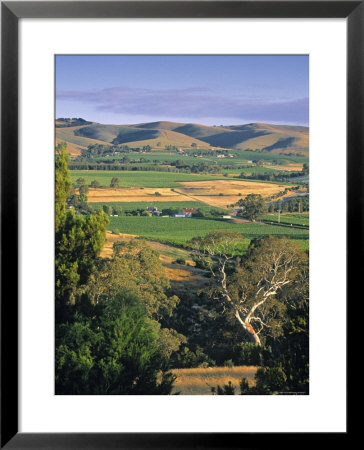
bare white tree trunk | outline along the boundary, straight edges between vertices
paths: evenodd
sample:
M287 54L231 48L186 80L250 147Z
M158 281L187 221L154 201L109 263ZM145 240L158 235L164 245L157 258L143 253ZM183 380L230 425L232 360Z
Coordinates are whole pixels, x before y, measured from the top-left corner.
M240 315L238 310L235 311L235 316L244 329L249 335L250 338L256 345L261 346L261 342L258 334L247 320L243 320Z
M261 342L257 332L255 331L250 322L251 319L256 308L262 304L265 300L256 303L251 309L246 317L242 317L241 312L233 306L233 302L228 292L226 281L226 274L225 270L226 262L225 262L220 266L220 271L222 275L221 283L223 291L223 295L235 312L235 316L240 324L241 324L243 328L248 334L250 338L256 345L261 346Z

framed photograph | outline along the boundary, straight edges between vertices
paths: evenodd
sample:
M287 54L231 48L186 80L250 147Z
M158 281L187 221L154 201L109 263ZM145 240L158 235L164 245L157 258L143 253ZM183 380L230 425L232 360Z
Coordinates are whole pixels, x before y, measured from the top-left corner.
M347 391L347 303L362 266L354 263L362 248L363 92L363 4L359 1L225 2L213 1L15 2L2 2L1 225L1 446L5 448L235 448L260 446L267 440L277 439L289 446L299 433L302 440L333 434L338 438L348 438Z

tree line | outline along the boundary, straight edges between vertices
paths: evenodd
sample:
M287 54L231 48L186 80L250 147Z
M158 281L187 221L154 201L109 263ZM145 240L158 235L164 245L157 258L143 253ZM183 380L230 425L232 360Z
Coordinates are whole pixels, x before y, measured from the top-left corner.
M55 179L55 300L56 344L55 375L56 394L170 394L174 379L169 369L169 359L172 352L179 348L185 338L174 330L161 326L161 320L171 315L179 300L176 296L167 294L169 283L156 253L140 240L115 246L112 259L100 259L100 252L104 245L108 220L106 214L101 210L95 214L77 215L73 209L67 210L67 202L72 186L68 168L68 156L63 145L57 148Z

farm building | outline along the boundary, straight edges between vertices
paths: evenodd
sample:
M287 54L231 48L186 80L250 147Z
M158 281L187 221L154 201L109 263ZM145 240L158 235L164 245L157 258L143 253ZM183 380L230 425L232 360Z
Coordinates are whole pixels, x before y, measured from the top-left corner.
M198 212L198 208L183 208L185 215L185 217L192 217L192 213L196 212L197 210Z
M159 211L157 207L149 206L148 208L147 206L147 211L151 213L152 213L153 216L159 216L163 213L160 211Z
M242 207L238 208L234 208L231 214L233 216L235 216L243 211L245 209Z

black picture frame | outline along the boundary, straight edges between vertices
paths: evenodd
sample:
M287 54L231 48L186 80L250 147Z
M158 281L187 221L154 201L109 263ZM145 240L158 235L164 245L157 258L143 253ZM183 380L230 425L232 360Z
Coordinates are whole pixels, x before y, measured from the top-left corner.
M25 18L221 18L347 18L347 72L348 76L347 93L347 284L347 306L354 292L363 272L362 255L363 247L364 185L363 181L364 117L364 1L237 1L94 1L90 2L74 1L35 2L1 1L1 238L1 449L146 449L257 448L279 440L279 447L308 444L312 438L317 446L321 440L327 444L327 435L323 433L304 433L299 436L295 433L67 433L18 433L18 305L17 301L18 273L18 244L6 237L18 233L18 20ZM336 443L348 438L350 429L347 413L347 433L334 433Z

